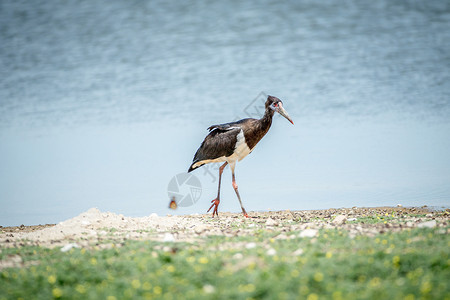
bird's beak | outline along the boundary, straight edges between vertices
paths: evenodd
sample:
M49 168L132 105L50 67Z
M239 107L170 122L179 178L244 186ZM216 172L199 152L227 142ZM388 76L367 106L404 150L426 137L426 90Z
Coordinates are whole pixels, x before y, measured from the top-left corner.
M283 107L281 103L279 103L279 105L277 109L277 112L284 117L294 125L293 121L292 120L289 116L285 109Z

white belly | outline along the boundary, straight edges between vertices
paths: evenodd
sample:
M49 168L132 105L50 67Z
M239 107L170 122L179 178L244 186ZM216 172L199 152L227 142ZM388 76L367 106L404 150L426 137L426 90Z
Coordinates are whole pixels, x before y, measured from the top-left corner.
M244 134L242 130L241 130L239 134L237 136L237 142L235 148L234 153L226 159L229 163L242 160L244 158L251 152L251 150L247 145L246 143Z
M233 154L229 156L228 157L224 156L214 159L208 160L203 160L198 162L193 166L195 167L210 163L223 162L228 162L233 169L236 162L241 160L247 156L251 151L251 149L247 146L243 132L241 128L241 130L237 136L237 140Z

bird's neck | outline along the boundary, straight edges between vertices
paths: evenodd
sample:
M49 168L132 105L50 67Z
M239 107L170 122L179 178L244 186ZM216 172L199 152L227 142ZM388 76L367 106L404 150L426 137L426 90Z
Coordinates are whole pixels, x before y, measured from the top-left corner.
M272 117L273 119L274 112L272 109L268 108L265 111L265 113L261 119L259 120L262 128L267 130L270 128L272 121Z

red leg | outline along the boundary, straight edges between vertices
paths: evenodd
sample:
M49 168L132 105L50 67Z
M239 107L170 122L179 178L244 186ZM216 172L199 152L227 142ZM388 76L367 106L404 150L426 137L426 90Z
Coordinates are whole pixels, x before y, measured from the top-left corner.
M217 198L211 201L211 203L213 203L210 207L207 212L209 212L214 206L213 214L212 212L212 216L213 218L215 214L218 218L218 206L220 202L220 195L221 177L224 169L228 163L229 162L225 162L219 169L219 176L218 191Z
M237 196L243 213L245 217L249 217L244 207L243 206L238 190L238 186L235 180L234 168L232 168L232 184Z

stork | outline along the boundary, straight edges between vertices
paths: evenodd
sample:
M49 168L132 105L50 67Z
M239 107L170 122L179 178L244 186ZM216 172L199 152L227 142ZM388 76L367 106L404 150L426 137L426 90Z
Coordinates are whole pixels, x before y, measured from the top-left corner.
M283 107L282 101L276 97L272 96L268 96L265 105L265 113L261 119L246 118L235 122L209 126L209 133L205 138L200 147L195 154L193 161L188 171L188 173L208 163L225 162L219 169L218 191L217 198L211 201L212 204L207 212L214 208L212 216L218 216L218 208L220 201L220 196L221 178L224 168L229 164L232 174L232 184L240 204L244 216L248 217L247 213L243 206L236 182L235 177L235 166L237 161L240 161L253 151L256 145L264 136L268 131L272 123L272 119L275 112L280 114L293 124L293 122Z

